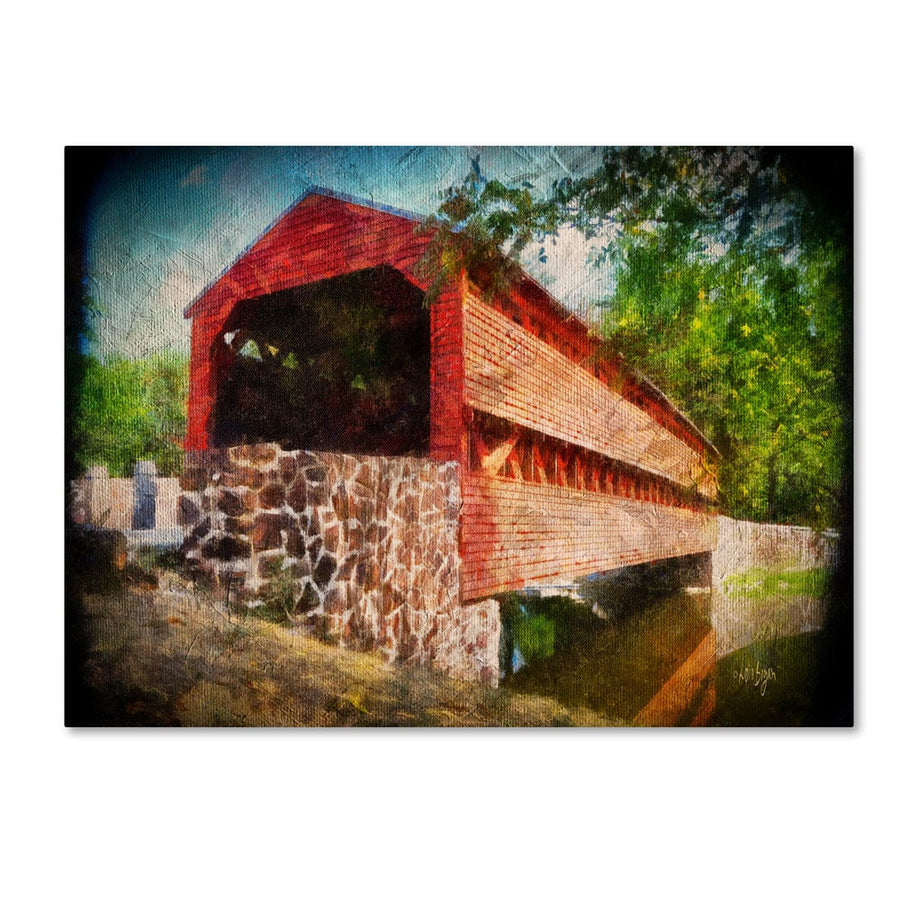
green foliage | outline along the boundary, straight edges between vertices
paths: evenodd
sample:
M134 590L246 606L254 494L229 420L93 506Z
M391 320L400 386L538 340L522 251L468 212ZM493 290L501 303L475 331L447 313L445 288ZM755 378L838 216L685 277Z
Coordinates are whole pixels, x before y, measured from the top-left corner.
M553 620L541 614L528 611L519 618L514 629L514 641L527 662L536 659L547 658L553 655L555 642L555 624Z
M154 460L161 475L178 474L181 470L183 454L182 444L186 426L186 405L188 374L187 359L177 356L158 355L147 359L136 360L115 358L103 362L92 356L86 356L85 370L74 423L74 442L78 450L77 463L82 470L97 464L105 465L113 477L131 476L134 462L141 459Z
M436 235L428 259L450 279L464 270L491 290L503 290L514 282L518 255L526 245L573 226L589 237L602 233L611 239L602 260L615 268L616 284L613 296L597 298L607 345L661 387L721 450L720 497L725 511L738 517L826 526L840 521L850 443L849 376L844 362L849 358L850 259L847 209L823 201L821 186L803 172L804 163L820 165L823 160L763 150L708 148L610 148L590 176L557 180L546 198L538 201L527 188L504 186L482 177L476 161L468 180L449 191L437 217L429 223ZM840 166L833 179L843 191L851 173Z
M757 568L728 577L725 581L725 593L738 595L743 603L771 606L774 597L783 600L799 597L824 597L829 584L830 572L824 568L800 569L795 570L789 569Z
M536 611L534 605L523 601L516 595L512 595L501 605L502 633L500 655L502 669L507 672L513 672L513 660L517 653L525 664L552 657L557 646L557 634L556 623L553 618Z
M562 220L554 200L536 202L529 188L505 185L496 180L485 181L475 159L472 171L461 185L451 187L446 193L438 215L428 218L419 228L433 237L420 265L422 275L429 285L426 302L433 301L464 272L488 294L506 291L522 276L516 262L522 250L535 238L542 238L560 226Z
M288 570L280 569L266 584L259 592L258 599L262 600L262 605L252 607L251 611L256 615L264 619L281 624L291 624L293 615L296 611L298 602L295 595L296 581Z
M725 509L734 515L757 520L790 521L822 526L839 521L843 464L847 454L847 419L840 378L846 286L841 284L846 250L833 239L821 240L809 231L803 240L796 235L806 210L803 198L776 196L758 212L745 237L720 226L672 235L665 226L620 237L617 288L609 303L603 330L613 347L635 362L689 414L722 451L720 490ZM718 253L706 250L715 240Z

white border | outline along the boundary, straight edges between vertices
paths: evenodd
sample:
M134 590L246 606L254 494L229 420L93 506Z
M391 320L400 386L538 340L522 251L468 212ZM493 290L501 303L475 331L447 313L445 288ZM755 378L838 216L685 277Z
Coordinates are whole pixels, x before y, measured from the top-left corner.
M612 890L633 895L719 893L729 896L880 895L890 883L891 829L878 813L896 806L894 658L897 605L888 567L896 554L893 526L867 497L870 471L879 475L879 498L892 502L893 444L876 426L893 417L886 367L895 354L897 169L892 121L895 48L883 6L865 2L840 11L767 1L725 12L721 3L651 4L613 10L563 2L543 7L388 3L327 11L262 3L238 7L162 2L152 8L90 3L49 11L19 6L10 16L11 51L2 62L10 97L6 112L4 246L8 248L4 316L6 635L4 654L6 883L33 897L82 891L93 896L262 896L278 888L303 895L480 896L569 896ZM853 732L703 733L242 733L73 732L61 727L61 574L54 525L61 518L62 146L81 143L546 143L851 143L857 146L857 318L858 652L857 727Z

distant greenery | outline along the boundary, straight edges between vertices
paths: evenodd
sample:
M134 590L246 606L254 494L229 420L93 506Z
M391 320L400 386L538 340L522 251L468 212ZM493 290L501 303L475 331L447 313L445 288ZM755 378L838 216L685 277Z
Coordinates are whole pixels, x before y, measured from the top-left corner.
M84 375L73 426L76 461L82 471L93 465L104 464L112 477L130 477L136 460L154 460L161 475L177 474L181 471L186 423L186 405L188 378L188 362L185 357L172 354L140 359L111 358L104 362L91 355L85 357Z
M513 656L516 650L524 663L551 657L554 653L556 636L556 628L554 620L536 611L534 607L514 596L502 605L502 621L506 639L503 641L501 665L505 671L513 671Z
M485 178L476 159L470 176L447 192L437 215L425 224L435 235L424 266L439 288L464 270L488 291L504 291L518 278L514 262L527 246L551 244L564 228L576 228L589 238L603 236L607 242L597 258L611 265L617 278L612 296L594 298L606 346L657 384L686 412L721 451L720 495L725 511L742 518L823 526L840 524L845 503L850 442L851 250L851 155L843 150L773 150L766 148L629 148L598 149L594 171L557 180L543 196L524 178L508 184Z

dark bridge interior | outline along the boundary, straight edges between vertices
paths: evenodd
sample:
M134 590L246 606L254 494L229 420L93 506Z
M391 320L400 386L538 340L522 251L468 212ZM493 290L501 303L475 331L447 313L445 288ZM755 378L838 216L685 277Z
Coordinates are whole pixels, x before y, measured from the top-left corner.
M289 449L297 448L378 455L427 455L429 443L430 358L430 317L423 305L423 293L390 267L379 267L242 302L234 308L214 345L214 370L218 372L211 438L215 446L274 441Z

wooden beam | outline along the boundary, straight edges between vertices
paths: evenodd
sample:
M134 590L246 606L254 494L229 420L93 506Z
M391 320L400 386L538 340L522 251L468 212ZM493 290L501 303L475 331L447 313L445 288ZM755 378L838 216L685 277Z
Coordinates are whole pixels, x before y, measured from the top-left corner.
M512 434L495 447L489 451L486 444L480 436L476 434L476 444L481 463L481 470L485 473L491 475L497 475L503 467L521 435L516 429Z

